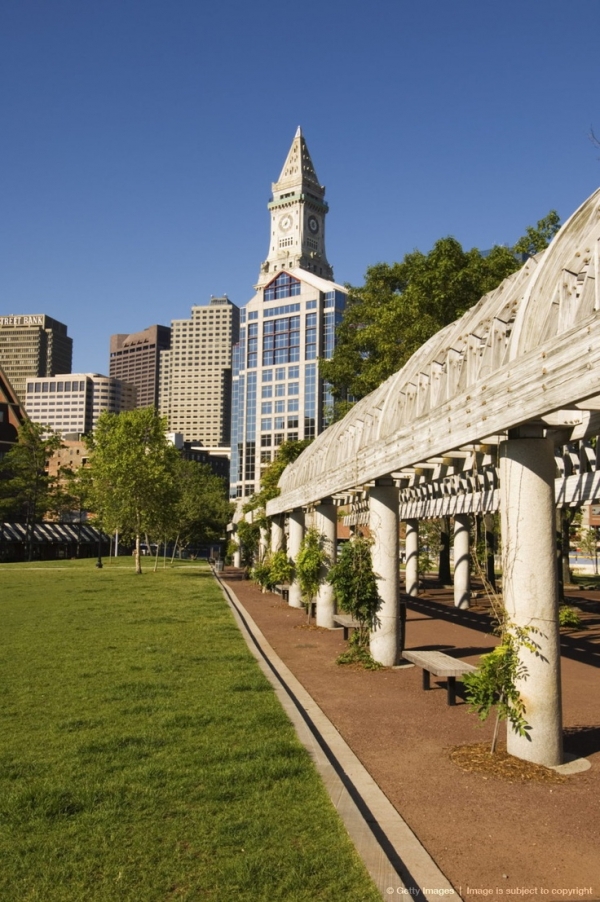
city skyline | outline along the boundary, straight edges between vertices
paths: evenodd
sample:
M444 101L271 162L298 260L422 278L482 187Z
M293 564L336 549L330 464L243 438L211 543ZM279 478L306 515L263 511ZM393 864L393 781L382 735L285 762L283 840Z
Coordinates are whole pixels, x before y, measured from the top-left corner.
M257 262L266 257L269 186L299 124L325 178L330 209L328 248L336 282L360 284L368 265L398 260L416 248L427 252L438 238L452 233L465 247L510 243L554 207L564 220L600 183L600 151L588 138L591 127L600 133L597 93L600 67L594 41L600 10L593 0L578 3L577 52L565 53L565 33L572 28L572 11L556 0L523 4L508 0L502 13L469 0L455 8L438 0L416 5L380 0L368 7L351 1L342 20L334 5L305 4L302 21L313 21L304 40L296 12L268 0L209 8L184 0L175 7L161 0L124 4L109 0L102 7L60 0L50 6L37 0L24 0L0 10L0 101L4 130L0 161L3 215L0 221L0 315L42 310L70 327L76 371L108 373L110 334L128 333L187 316L189 309L224 293L240 308L252 298Z

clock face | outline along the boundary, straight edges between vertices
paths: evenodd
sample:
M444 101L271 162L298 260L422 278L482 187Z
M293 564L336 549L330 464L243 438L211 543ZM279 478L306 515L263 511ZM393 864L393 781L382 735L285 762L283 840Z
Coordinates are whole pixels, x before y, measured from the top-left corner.
M283 231L287 231L291 228L293 220L290 214L286 214L279 220L279 228Z
M316 235L319 230L319 223L315 216L310 216L308 220L308 227L311 233Z

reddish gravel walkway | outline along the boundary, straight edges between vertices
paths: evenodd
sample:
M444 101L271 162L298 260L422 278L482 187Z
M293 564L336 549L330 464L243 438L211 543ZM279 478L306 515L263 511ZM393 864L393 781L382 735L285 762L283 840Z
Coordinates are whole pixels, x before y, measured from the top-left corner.
M253 583L240 579L240 573L229 569L223 575L275 650L337 728L464 899L543 896L546 900L563 899L600 900L600 625L600 593L578 593L577 602L583 602L588 629L563 636L562 678L566 750L589 758L592 769L567 778L565 784L515 783L462 771L449 760L449 748L489 740L492 722L481 727L459 696L456 707L447 707L445 688L432 677L433 692L422 692L420 668L371 672L352 670L333 663L344 647L342 632L307 628L305 612L291 608L276 595L263 594ZM460 613L452 607L448 592L431 589L410 604L407 623L407 647L453 648L453 654L473 663L495 643L488 631L486 615L479 609Z

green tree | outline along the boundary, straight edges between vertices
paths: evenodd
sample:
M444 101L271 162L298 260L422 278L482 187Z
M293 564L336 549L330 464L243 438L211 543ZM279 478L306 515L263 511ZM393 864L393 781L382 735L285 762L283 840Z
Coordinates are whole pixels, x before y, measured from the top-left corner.
M361 624L356 634L358 637L357 644L368 650L370 632L377 624L377 615L382 603L373 569L371 552L372 540L357 534L342 547L337 561L328 574L328 580L333 586L335 595L340 609L351 615Z
M42 520L45 514L53 508L57 487L57 480L48 474L48 466L50 458L63 445L60 436L52 432L48 435L48 427L25 420L19 430L18 441L5 456L0 464L0 512L2 519L12 518L26 525L26 539L28 550L28 559L32 560L33 546L33 528L35 523Z
M524 254L528 256L532 256L547 248L551 240L558 231L560 227L560 218L556 210L551 210L544 219L539 220L536 227L527 227L525 235L521 237L513 247L514 252L518 254Z
M93 507L103 528L110 533L118 530L123 537L135 540L135 573L141 573L140 538L147 533L161 536L166 518L170 518L179 498L177 479L178 452L166 439L167 421L158 415L152 407L114 414L106 412L100 416L95 431L87 440L90 456Z
M306 606L309 620L311 616L312 606L322 581L321 568L327 560L327 555L323 548L323 538L316 528L311 527L305 531L295 563L295 572L300 588L302 598Z
M278 448L274 459L271 463L261 474L261 490L253 495L244 506L244 512L255 511L263 511L268 501L278 496L280 492L278 482L286 466L295 461L305 448L311 443L312 439L306 439L301 441L285 441ZM259 519L262 517L259 512Z
M553 210L511 248L496 246L485 256L476 248L465 251L457 240L451 237L439 239L427 255L417 250L406 255L401 263L380 263L367 269L364 286L350 287L344 317L337 331L337 343L332 359L319 361L320 375L332 385L336 418L347 410L344 402L348 395L358 399L369 393L404 365L425 341L438 331L456 319L521 266L515 254L536 252L546 246L558 227L558 216Z
M182 542L201 544L210 543L220 539L224 534L232 513L232 506L228 500L226 482L214 473L208 464L204 464L193 461L179 460L177 467L178 499L174 514L174 521Z

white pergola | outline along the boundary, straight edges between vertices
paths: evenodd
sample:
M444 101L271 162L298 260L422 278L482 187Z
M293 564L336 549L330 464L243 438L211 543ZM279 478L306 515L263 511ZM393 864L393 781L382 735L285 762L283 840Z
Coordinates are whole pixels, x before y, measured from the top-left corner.
M600 432L600 189L569 218L546 251L532 259L460 318L424 343L403 368L354 406L345 418L329 428L281 475L281 495L266 505L273 522L272 543L281 542L281 514L288 516L289 552L294 557L301 541L305 510L312 510L331 548L335 548L336 505L362 494L374 543L373 553L383 606L370 642L374 658L389 666L398 659L398 521L407 523L407 592L417 594L416 560L419 519L449 515L455 519L455 602L461 606L468 604L469 516L474 513L501 510L504 603L513 624L535 627L540 654L522 651L529 678L520 685L532 731L526 739L509 731L509 752L551 766L562 762L562 737L555 531L555 504L578 504L598 497L600 474L596 472L596 455L584 441ZM321 592L317 621L332 626L333 602L329 586ZM299 604L298 587L291 587L290 603ZM563 446L580 441L578 451L563 452Z

